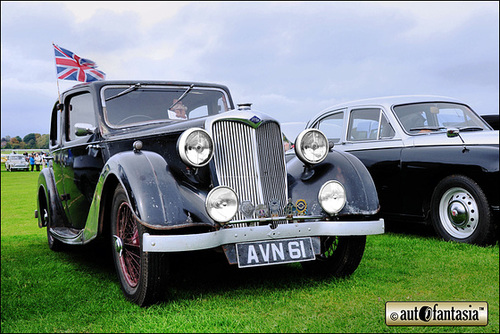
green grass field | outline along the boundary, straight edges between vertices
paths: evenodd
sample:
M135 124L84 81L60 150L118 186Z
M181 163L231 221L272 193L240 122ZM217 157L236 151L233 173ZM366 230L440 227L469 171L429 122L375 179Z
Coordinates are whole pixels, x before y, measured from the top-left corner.
M382 235L368 237L366 251L360 266L349 279L317 279L304 274L297 264L240 270L226 265L224 257L202 253L185 254L172 265L172 280L168 288L170 301L143 309L125 300L121 292L108 251L105 247L79 247L60 253L51 252L47 245L45 229L39 229L35 220L37 172L6 172L2 163L1 181L1 331L6 333L15 332L251 332L346 332L395 333L406 332L499 333L499 246L481 247L440 241L431 234L421 233L406 234L390 232ZM384 323L386 301L486 301L489 305L489 325L480 327L389 327Z

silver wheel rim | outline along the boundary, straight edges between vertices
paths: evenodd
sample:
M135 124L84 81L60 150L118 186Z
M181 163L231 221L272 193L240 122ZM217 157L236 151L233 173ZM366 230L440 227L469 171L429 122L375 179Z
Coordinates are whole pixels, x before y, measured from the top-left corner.
M457 239L464 239L470 237L476 229L479 222L479 213L476 200L474 198L469 192L462 188L458 187L454 187L446 191L441 198L439 205L439 217L442 225L448 234Z

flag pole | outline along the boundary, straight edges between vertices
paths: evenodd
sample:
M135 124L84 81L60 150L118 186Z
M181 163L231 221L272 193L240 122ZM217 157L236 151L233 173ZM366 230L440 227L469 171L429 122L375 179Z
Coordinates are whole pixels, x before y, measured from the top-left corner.
M59 104L63 103L61 101L61 99L60 92L59 81L57 74L57 64L54 56L56 71L56 80L58 92L58 96ZM53 43L52 41L53 48L54 50L55 46L54 41Z
M56 78L58 92L58 96L59 104L60 104L62 103L60 94L59 81L57 78L57 75Z

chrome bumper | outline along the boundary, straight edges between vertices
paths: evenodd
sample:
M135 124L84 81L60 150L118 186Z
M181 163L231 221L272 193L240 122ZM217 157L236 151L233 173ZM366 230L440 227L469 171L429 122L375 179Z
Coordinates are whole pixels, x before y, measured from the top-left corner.
M333 222L329 221L296 223L286 224L279 224L273 229L270 225L249 227L233 228L222 229L218 231L198 234L178 235L151 235L144 232L143 239L143 252L175 252L200 250L214 248L222 245L239 243L243 242L260 241L280 239L300 237L325 236L344 236L365 235L384 234L384 220L380 219L375 221L355 221Z

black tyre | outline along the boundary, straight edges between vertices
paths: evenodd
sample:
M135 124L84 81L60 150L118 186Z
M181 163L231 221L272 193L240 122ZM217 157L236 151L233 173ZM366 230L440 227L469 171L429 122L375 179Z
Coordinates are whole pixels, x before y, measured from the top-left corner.
M478 184L468 177L461 175L454 175L444 178L435 189L431 199L431 218L434 229L444 240L483 245L493 242L494 236L494 225L492 221L490 209L488 201L484 193Z
M165 254L143 252L142 236L147 229L135 220L133 211L129 203L125 191L119 184L114 193L111 215L111 240L113 248L113 257L117 273L121 286L123 292L128 299L141 306L146 306L160 301L163 296L164 282L167 272L167 263Z
M350 275L356 270L360 263L364 252L366 241L366 236L348 236L344 237L321 237L321 254L316 256L316 261L302 262L303 268L314 274L325 275L331 275L337 277L346 277Z
M64 248L65 244L60 241L53 236L50 232L50 221L49 224L47 227L47 236L49 248L53 251L58 252L62 251Z
M55 223L49 212L48 204L44 195L40 195L44 193L42 191L39 195L38 202L39 226L46 226L47 234L48 245L51 250L56 252L63 251L65 244L60 241L53 236L50 232L51 229L55 227Z

